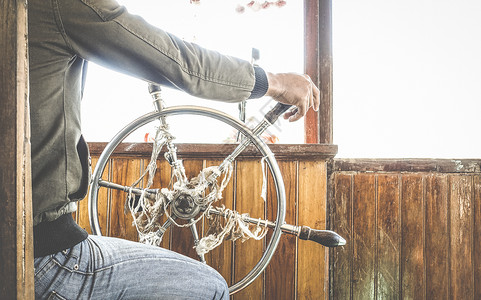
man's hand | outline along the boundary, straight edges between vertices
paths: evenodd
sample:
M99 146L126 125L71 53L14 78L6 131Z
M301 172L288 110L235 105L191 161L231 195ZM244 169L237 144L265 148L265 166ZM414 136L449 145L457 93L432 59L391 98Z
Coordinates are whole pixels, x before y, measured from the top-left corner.
M286 104L294 105L297 109L290 110L284 114L284 118L289 120L291 122L296 121L303 117L311 107L316 111L318 111L320 102L320 91L313 83L309 76L292 73L281 73L275 74L267 72L269 87L266 95L271 97L277 101Z

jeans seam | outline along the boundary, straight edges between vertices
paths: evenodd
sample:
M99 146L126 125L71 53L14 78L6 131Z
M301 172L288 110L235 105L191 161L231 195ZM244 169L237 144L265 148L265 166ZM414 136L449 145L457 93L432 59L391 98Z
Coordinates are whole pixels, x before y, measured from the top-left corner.
M44 275L40 276L40 274L44 274L48 272L54 265L55 263L52 262L55 260L53 257L39 269L34 271L34 278L40 279Z
M77 270L73 270L70 268L66 267L59 262L54 258L52 260L57 266L71 273L77 273L79 274L92 276L98 273L127 263L131 263L133 261L137 262L147 260L159 260L159 258L148 257L145 257L141 258L133 258L126 260L121 261L108 266L102 267L94 270L90 272L86 272ZM178 261L182 263L195 265L195 263L186 261L181 259L169 258L162 258L162 260L165 260Z

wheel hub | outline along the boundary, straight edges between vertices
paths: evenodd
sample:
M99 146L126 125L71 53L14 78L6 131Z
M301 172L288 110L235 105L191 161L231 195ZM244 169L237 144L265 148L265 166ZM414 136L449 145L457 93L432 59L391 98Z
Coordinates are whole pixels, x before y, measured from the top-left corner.
M179 193L175 198L172 204L172 209L174 214L178 217L182 219L187 219L185 220L191 219L196 216L199 212L200 211L200 207L195 203L194 198L190 195L183 193Z

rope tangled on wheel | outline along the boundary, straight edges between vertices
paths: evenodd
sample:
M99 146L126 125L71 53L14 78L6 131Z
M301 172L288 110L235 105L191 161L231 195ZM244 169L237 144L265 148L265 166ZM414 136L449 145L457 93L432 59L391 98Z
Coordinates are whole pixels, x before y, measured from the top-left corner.
M209 214L210 209L214 203L222 198L222 193L232 176L233 167L231 162L222 164L222 167L214 166L203 169L197 176L188 181L183 168L173 168L172 178L174 182L171 189L163 188L153 197L145 191L152 186L157 167L157 159L163 147L175 138L169 133L168 125L160 125L156 131L151 158L144 172L131 186L125 205L125 212L130 211L133 218L133 223L139 235L139 241L146 244L160 246L166 228L162 228L162 216L166 216L173 224L179 227L186 227L195 224L205 216L209 221L209 229L206 234L195 247L198 255L205 254L221 244L223 240L235 240L239 239L243 242L251 237L259 241L266 235L267 229L258 225L251 225L242 220L244 216L235 211L223 207L215 209L222 214ZM171 215L168 208L180 193L192 196L196 205L202 206L205 210L200 213L196 219L184 224L178 224ZM148 178L146 186L138 199L132 194L132 188L137 187L148 173ZM220 185L217 181L222 178Z

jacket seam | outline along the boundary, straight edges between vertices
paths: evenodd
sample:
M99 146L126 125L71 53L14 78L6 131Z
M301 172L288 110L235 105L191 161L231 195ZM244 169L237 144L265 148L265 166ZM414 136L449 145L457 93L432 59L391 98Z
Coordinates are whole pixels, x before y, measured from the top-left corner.
M71 51L74 51L72 46L69 40L64 27L60 12L60 9L58 4L58 0L51 0L53 12L55 17L55 21L57 25L57 29L59 30L66 45Z
M65 71L63 75L62 94L62 110L64 126L63 127L63 144L65 156L64 160L65 162L65 197L67 201L67 204L71 202L69 198L69 194L68 169L68 159L69 153L67 145L67 119L65 107L66 107L66 98L65 94L66 76ZM64 203L62 207L65 205Z

